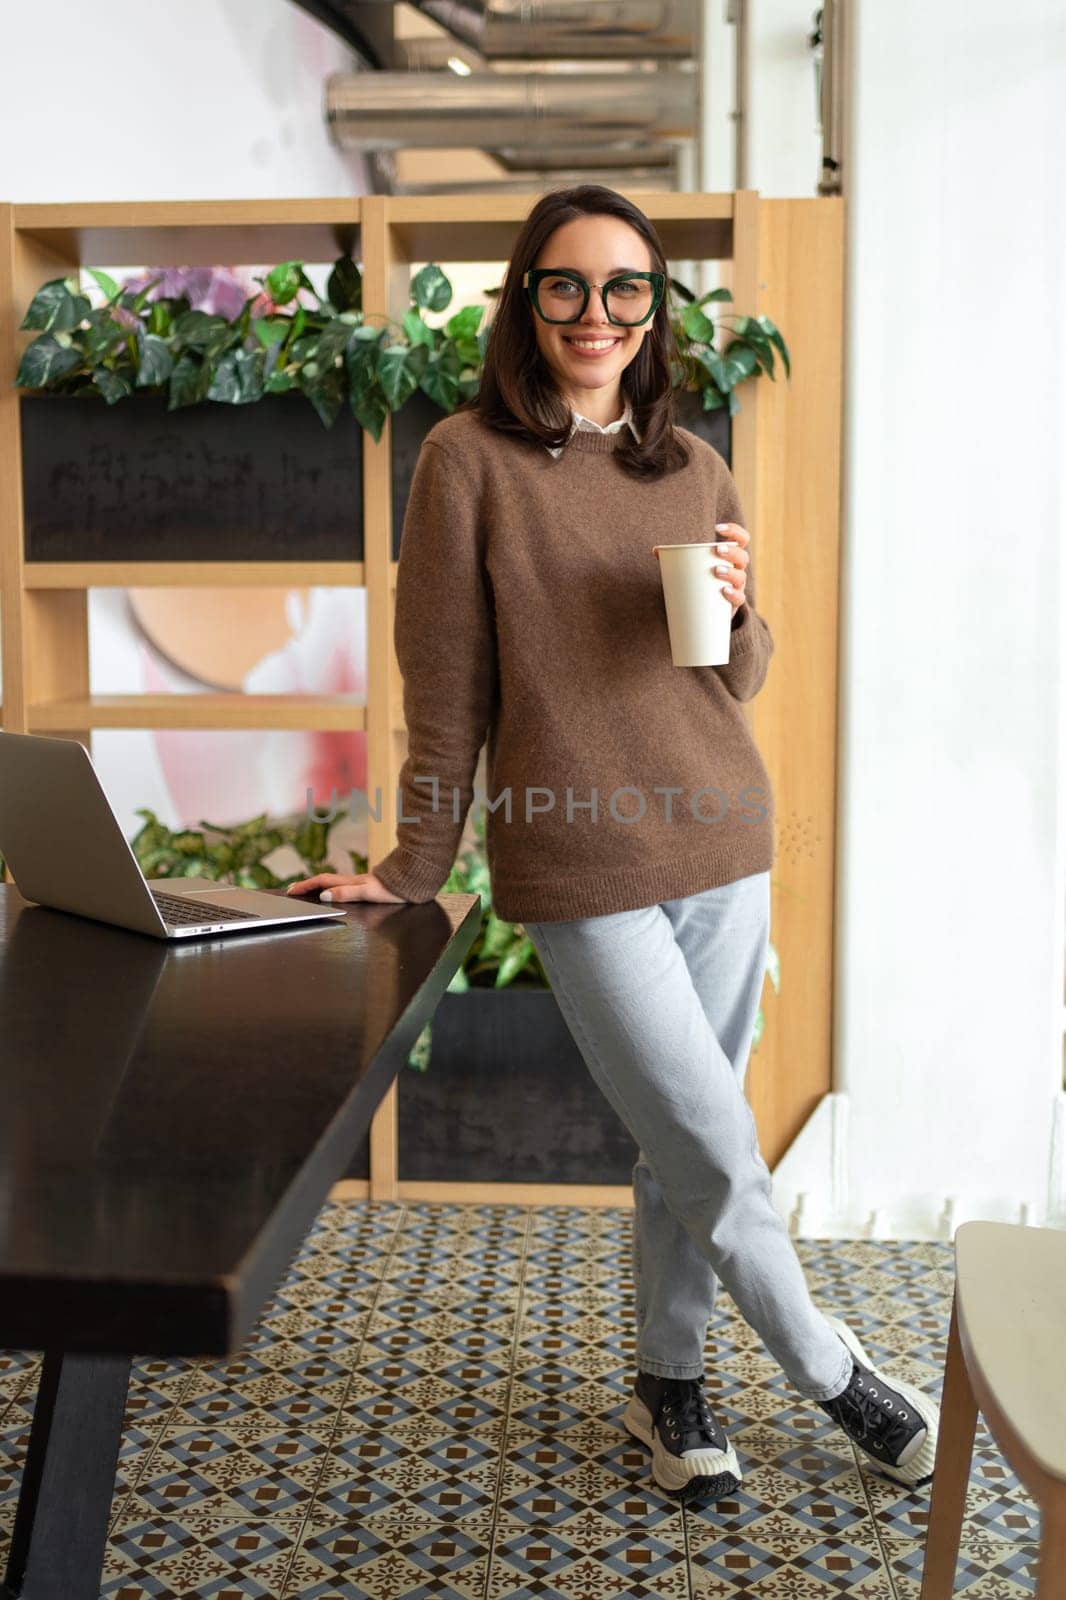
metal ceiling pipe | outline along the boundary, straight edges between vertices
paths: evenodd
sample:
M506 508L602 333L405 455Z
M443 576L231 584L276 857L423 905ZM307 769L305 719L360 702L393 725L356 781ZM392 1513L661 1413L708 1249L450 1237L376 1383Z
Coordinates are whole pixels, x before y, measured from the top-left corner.
M494 146L492 156L509 170L519 173L541 170L550 173L572 167L584 170L595 165L614 172L642 169L656 169L660 174L676 165L677 144L666 142L657 145L631 142L614 146L596 147L553 146L546 149L530 149L524 146Z
M332 136L340 148L361 151L405 148L531 146L537 149L567 144L579 149L622 142L660 141L692 137L696 125L698 82L695 72L665 68L654 72L476 73L471 74L379 72L329 74L325 80L324 114Z
M696 0L501 0L487 7L476 0L413 0L418 9L489 59L538 59L592 57L616 59L652 58L661 60L690 58L695 54L697 35Z
M642 167L617 169L570 169L559 172L542 170L521 176L461 182L394 182L390 192L397 195L501 194L535 192L584 183L597 183L627 192L645 187L656 193L673 186L665 183L663 169Z
M492 0L412 0L413 5L459 40L489 59L603 58L608 59L691 59L698 49L698 0ZM334 12L358 25L375 5L394 4L393 0L334 0Z

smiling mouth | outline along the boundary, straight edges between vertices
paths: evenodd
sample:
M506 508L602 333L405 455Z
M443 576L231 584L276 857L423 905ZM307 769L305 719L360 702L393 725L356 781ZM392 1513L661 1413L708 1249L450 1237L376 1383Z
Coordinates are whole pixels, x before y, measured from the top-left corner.
M602 341L596 337L563 336L565 341L580 347L603 351L611 349L621 342L620 337L609 337Z

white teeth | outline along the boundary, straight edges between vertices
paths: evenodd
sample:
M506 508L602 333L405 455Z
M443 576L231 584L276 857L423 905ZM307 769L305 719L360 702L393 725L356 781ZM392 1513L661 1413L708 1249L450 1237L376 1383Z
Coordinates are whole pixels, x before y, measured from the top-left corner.
M604 349L609 348L619 341L615 339L595 340L586 340L571 338L566 342L570 342L580 348L597 349Z

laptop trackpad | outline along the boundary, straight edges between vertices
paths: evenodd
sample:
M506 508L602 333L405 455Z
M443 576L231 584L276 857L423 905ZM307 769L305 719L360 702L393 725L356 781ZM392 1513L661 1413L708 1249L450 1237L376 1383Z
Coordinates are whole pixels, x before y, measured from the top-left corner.
M150 890L168 893L222 893L234 887L199 876L193 877L167 877L146 879Z

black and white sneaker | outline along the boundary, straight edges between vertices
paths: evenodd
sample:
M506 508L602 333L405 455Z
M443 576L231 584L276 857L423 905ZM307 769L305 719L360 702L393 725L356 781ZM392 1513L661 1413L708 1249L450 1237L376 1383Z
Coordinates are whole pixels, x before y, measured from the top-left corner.
M736 1454L709 1406L704 1391L704 1377L685 1379L665 1378L639 1371L623 1419L627 1431L652 1449L652 1475L658 1486L672 1493L687 1490L709 1494L713 1498L724 1498L737 1490L741 1476Z
M913 1487L928 1482L933 1472L939 1423L939 1406L935 1400L909 1383L888 1376L873 1365L853 1331L838 1317L827 1318L853 1357L853 1370L848 1386L839 1396L817 1402L871 1458L883 1474L896 1481Z

